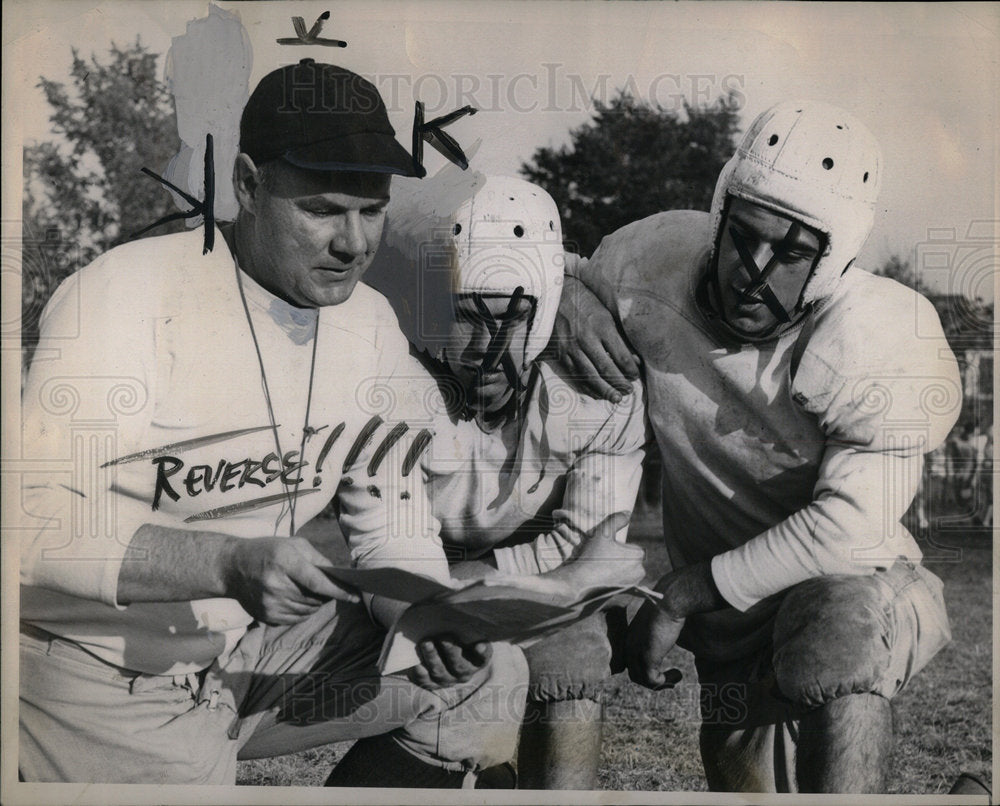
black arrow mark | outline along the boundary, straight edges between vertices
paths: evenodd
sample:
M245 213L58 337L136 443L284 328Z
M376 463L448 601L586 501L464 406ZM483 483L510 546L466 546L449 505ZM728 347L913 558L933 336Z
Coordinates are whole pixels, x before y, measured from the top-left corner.
M152 229L175 220L192 218L201 215L204 220L204 238L203 255L214 249L214 232L215 228L214 205L215 179L212 135L209 132L206 136L206 147L204 165L204 201L200 201L179 188L164 178L144 167L141 171L177 193L193 206L191 210L167 215L139 231L132 234L129 239L133 240Z
M310 30L306 32L304 18L297 16L291 18L296 37L277 38L277 43L283 45L318 45L343 48L347 46L347 41L319 37L324 22L330 18L330 12L325 10L317 19Z
M470 105L424 123L424 104L416 100L412 140L412 149L415 175L421 178L427 173L422 164L423 144L425 140L441 154L464 170L468 168L468 160L460 146L454 138L442 131L443 127L449 125L465 115L474 115L478 110Z

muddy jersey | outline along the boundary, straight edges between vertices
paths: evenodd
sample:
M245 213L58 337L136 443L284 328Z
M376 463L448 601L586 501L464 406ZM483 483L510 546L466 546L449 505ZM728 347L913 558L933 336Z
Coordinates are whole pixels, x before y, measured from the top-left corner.
M693 210L658 214L627 226L605 238L591 259L573 270L612 309L643 362L649 417L663 460L664 537L674 566L711 560L713 576L724 599L741 611L810 577L825 574L866 574L890 566L899 555L918 561L921 550L899 520L912 501L920 479L923 456L942 442L960 412L961 390L956 362L945 340L936 311L923 296L891 280L854 268L847 270L833 295L796 327L764 343L731 344L714 329L697 297L710 252L710 216Z
M647 436L642 386L636 382L633 393L616 405L581 393L557 363L542 358L535 364L530 387L519 416L486 431L475 420L441 416L436 422L434 440L424 457L434 516L440 523L443 542L460 549L462 556L478 556L492 550L502 573L531 574L550 571L575 555L586 533L616 511L631 512L635 504ZM625 540L625 529L616 538Z

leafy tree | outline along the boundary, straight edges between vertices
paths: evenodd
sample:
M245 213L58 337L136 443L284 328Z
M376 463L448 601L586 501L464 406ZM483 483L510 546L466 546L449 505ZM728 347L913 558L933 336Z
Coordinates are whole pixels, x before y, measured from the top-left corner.
M122 49L112 43L108 58L100 62L95 55L85 61L74 48L70 86L42 77L39 84L50 106L52 131L59 139L28 145L24 150L25 191L22 203L22 351L29 354L37 340L38 315L51 293L62 279L101 253L128 240L131 234L176 209L166 189L140 173L142 166L161 174L180 146L171 96L167 86L157 78L157 55L149 52L137 37L135 43ZM173 222L148 234L155 235L184 229L183 222Z
M607 104L595 100L595 114L592 120L571 132L571 145L558 148L539 148L520 171L527 179L545 188L557 203L562 216L566 247L589 256L605 234L656 212L673 209L709 209L718 173L735 150L738 127L738 98L730 94L705 107L685 104L683 114L647 104L622 91Z
M890 278L917 291L922 290L919 276L912 266L909 260L904 259L894 253L879 267L874 269L873 273Z

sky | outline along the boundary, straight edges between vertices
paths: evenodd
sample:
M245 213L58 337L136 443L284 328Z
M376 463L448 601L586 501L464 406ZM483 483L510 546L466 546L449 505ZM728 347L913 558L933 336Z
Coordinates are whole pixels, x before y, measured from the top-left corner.
M337 2L220 3L216 6L239 17L251 45L250 87L272 69L306 56L339 63L372 79L385 97L400 141L408 147L415 98L425 102L428 119L469 103L481 110L446 129L473 155L473 165L484 172L514 174L538 147L566 144L570 131L593 115L591 95L607 101L621 88L673 110L683 102L708 102L730 90L737 94L743 127L770 105L784 99L815 99L845 107L866 123L883 146L886 171L875 227L859 263L878 266L894 253L913 261L930 289L992 299L997 263L997 127L1000 68L1000 5L993 3L895 3L641 2L377 2ZM68 75L71 45L103 59L111 42L128 43L137 35L155 52L165 54L190 21L208 15L206 2L6 2L4 6L5 148L20 135L26 143L51 138L44 99L35 87L39 74L59 81ZM347 48L278 45L275 38L292 36L291 15L303 16L307 29L324 10L332 14L321 35L346 41ZM425 147L425 164L431 172L445 164L444 158ZM7 149L4 164L20 161L16 151Z

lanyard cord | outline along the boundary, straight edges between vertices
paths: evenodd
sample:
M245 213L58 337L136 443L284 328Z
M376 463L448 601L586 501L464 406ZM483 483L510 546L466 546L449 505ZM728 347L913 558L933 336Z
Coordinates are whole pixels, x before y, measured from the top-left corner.
M237 284L258 361L265 400L279 461L283 463L284 455L281 448L279 435L262 355L252 318L245 294L239 264L234 260ZM311 357L306 408L299 454L300 461L304 461L304 451L307 438L318 340L319 311L317 310ZM295 513L297 493L290 491L290 486L282 478L281 483L287 499L290 516L289 536L295 536ZM277 518L280 522L281 512Z
M304 463L304 456L305 446L310 433L309 424L314 374L316 359L319 329L319 309L316 313L316 321L314 330L307 395L306 408L303 425L299 456L300 461ZM294 496L290 502L291 515L290 522L290 537L295 535L295 500Z

